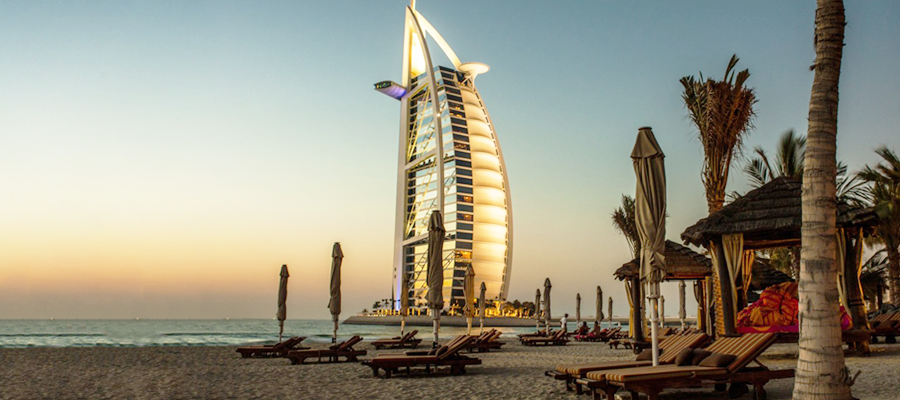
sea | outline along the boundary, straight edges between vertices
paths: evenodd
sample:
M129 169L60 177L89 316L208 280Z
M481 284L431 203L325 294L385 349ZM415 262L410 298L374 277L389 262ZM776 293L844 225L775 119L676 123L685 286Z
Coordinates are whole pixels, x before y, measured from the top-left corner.
M278 321L270 319L228 319L214 320L210 319L188 320L139 319L121 320L67 320L63 319L41 320L0 320L0 348L59 347L132 347L155 346L232 346L276 343L278 339ZM302 336L308 337L304 343L330 343L333 331L333 323L329 320L289 320L285 321L283 337ZM338 332L338 341L357 335L369 340L399 336L399 326L340 324ZM536 331L534 327L511 327L507 328L496 328L508 336ZM440 337L447 338L465 333L465 327L441 327ZM408 326L406 330L419 329L418 337L426 340L431 337L432 328L428 326L422 327ZM570 331L576 327L571 321L567 326ZM478 333L477 323L473 330Z

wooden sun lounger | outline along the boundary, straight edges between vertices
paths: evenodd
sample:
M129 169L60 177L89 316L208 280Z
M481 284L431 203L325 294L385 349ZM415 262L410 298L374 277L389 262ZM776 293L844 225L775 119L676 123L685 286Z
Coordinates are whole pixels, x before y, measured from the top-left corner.
M495 329L493 329L484 332L473 341L467 348L470 352L476 351L481 352L490 352L491 348L497 350L501 348L504 343L495 340L501 336L501 332Z
M521 341L527 338L541 338L550 337L554 335L557 331L550 330L549 336L544 330L533 333L525 334L521 334L517 335L517 340Z
M583 378L588 372L617 369L643 367L652 365L652 361L623 360L625 361L610 361L594 363L558 365L555 370L546 371L545 375L556 379L565 381L565 387L568 392L574 390L580 395L583 391L582 387L576 383L576 379ZM698 348L708 341L709 337L703 332L692 334L671 336L660 342L660 348L662 352L659 359L660 364L669 364L673 363L678 353L685 348Z
M272 345L267 345L240 347L235 351L240 353L242 358L261 358L284 357L290 350L297 349L308 349L308 347L298 346L307 337L293 337L279 343Z
M360 336L354 336L349 339L341 343L331 346L327 349L307 350L295 350L288 352L286 357L291 360L292 365L302 364L308 359L315 359L319 363L344 362L354 362L358 361L358 357L368 354L365 350L354 350L353 346L363 340ZM340 360L343 356L344 360Z
M878 337L882 335L885 339L885 343L896 343L896 337L900 335L900 312L889 313L881 314L873 318L870 322L872 328L871 337L871 342L877 344L879 340Z
M755 333L734 337L720 338L705 349L716 353L736 356L735 360L723 368L691 365L679 366L673 364L638 368L597 371L587 373L584 378L575 380L577 383L591 389L594 399L601 399L604 395L611 400L617 391L623 389L629 391L634 395L638 393L645 393L649 400L656 400L660 392L669 388L701 387L703 383L712 383L719 387L732 382L732 389L745 388L744 384L753 384L757 399L766 399L764 387L769 380L794 377L794 369L770 370L757 361L758 367L747 367L777 339L775 333Z
M389 339L383 339L372 342L372 344L376 349L389 348L416 348L421 343L422 339L416 339L415 336L418 332L416 329L400 337Z
M522 339L522 344L527 346L542 345L565 345L570 341L564 337L566 336L566 330L558 330L553 336L547 337L530 337Z
M422 366L428 374L442 366L450 366L450 375L457 375L466 373L465 369L466 365L476 365L481 364L481 360L459 354L462 349L466 348L477 337L468 335L461 335L445 345L428 352L408 352L404 355L389 355L377 356L361 363L371 368L375 377L379 377L379 370L384 370L384 379L389 379L393 373L398 372L404 369L407 374L411 374L411 368Z

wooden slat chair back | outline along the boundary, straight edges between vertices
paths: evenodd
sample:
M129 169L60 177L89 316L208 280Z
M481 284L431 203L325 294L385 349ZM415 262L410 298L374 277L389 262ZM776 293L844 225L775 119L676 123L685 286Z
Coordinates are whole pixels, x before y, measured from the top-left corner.
M679 335L670 336L663 340L659 345L660 349L663 350L659 357L660 364L669 364L673 363L679 352L685 348L695 348L701 345L708 340L708 336L704 333L695 333L697 334Z
M412 339L418 332L419 331L416 330L408 332L406 334L401 337L400 342L403 343L404 343Z
M329 349L340 352L341 351L345 351L361 341L362 339L360 336L356 335L341 343L334 345L330 346Z
M438 360L443 360L449 357L457 355L461 350L467 347L470 343L476 339L476 336L464 335L461 339L452 345L448 347L446 351L437 355Z
M286 351L291 349L304 340L305 340L305 337L293 337L288 339L273 346L271 349L272 352Z
M453 339L449 342L443 345L433 349L428 352L428 355L435 355L439 353L440 352L444 352L459 341L468 336L469 335L459 335Z
M733 355L737 357L727 368L729 373L735 373L746 366L764 352L776 339L776 334L771 332L766 333L750 333L744 334L738 337L723 337L718 339L705 349L714 353Z

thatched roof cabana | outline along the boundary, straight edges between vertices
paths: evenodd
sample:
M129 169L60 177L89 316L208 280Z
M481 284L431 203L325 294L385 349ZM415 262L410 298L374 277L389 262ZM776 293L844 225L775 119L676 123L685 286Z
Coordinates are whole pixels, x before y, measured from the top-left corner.
M667 240L664 254L666 261L666 267L667 271L665 280L680 280L701 279L712 275L712 264L709 258L694 251L687 247L672 241ZM640 267L640 259L636 258L617 269L614 275L617 279L622 280L630 279L639 277Z
M755 250L800 245L801 237L802 215L801 181L781 176L750 192L688 228L680 235L685 242L707 248L712 256L714 275L710 292L716 300L716 329L719 334L736 335L735 324L737 313L746 303L746 297L753 275ZM837 224L838 270L838 288L841 300L852 316L854 326L862 335L868 326L859 283L859 259L863 235L878 222L878 216L872 209L856 207L839 201L837 207ZM868 336L858 341L864 352L868 351Z
M765 185L750 192L724 207L718 212L700 220L695 224L684 231L681 236L685 242L699 246L706 246L711 239L728 234L743 234L744 250L800 245L801 211L801 181L780 176ZM872 209L854 207L845 203L838 203L837 227L868 227L877 222L877 216Z

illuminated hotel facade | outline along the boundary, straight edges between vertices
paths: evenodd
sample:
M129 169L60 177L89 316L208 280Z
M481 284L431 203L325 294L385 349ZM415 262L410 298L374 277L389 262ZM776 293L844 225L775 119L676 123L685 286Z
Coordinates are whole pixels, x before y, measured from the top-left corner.
M474 82L476 76L489 70L487 65L480 63L461 63L453 51L431 24L412 5L406 9L401 83L386 81L375 84L375 89L401 102L400 140L393 273L393 297L398 300L403 290L409 290L410 306L424 308L427 290L426 279L427 224L431 213L436 210L443 212L446 234L444 245L444 309L464 301L463 280L467 267L472 264L475 274L475 288L485 282L487 299L505 300L508 294L512 259L512 216L508 179L503 157L492 122ZM433 65L426 39L429 35L453 64L453 68ZM408 274L409 288L402 288L403 274Z

